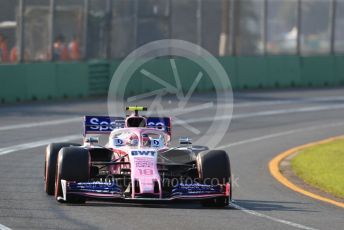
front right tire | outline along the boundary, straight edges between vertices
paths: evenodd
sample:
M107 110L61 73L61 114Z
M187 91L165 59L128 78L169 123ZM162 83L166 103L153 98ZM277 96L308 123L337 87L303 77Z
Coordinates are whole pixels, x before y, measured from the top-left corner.
M201 183L213 185L218 184L223 184L230 183L230 194L227 198L227 196L209 199L203 200L201 202L202 205L208 207L224 207L228 205L232 197L232 190L231 173L230 160L228 155L225 151L221 150L212 150L208 151L205 151L198 154L196 159L199 177L201 181Z

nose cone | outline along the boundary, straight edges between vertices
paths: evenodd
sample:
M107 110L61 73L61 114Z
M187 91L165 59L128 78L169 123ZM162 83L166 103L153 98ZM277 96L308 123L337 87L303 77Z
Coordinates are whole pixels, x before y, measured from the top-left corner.
M156 150L152 149L135 149L137 150L132 150L129 154L130 163L131 167L131 179L133 187L135 187L135 183L138 183L139 187L139 191L132 190L132 198L134 198L138 195L153 194L157 195L161 198L161 193L160 176L157 167L157 154ZM155 188L157 183L159 188L158 190Z

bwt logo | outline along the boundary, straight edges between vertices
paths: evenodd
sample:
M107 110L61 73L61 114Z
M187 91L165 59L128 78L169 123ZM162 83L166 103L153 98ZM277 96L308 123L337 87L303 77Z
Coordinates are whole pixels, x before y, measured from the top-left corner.
M155 156L155 153L157 152L153 151L135 150L136 151L131 151L131 155L134 156L140 156L138 155L143 156Z

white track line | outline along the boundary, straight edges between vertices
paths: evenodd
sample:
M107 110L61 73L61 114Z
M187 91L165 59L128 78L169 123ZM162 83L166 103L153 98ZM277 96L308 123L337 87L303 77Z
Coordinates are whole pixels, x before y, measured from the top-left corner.
M317 97L319 98L303 99L295 99L279 100L267 101L245 102L235 102L233 105L227 101L222 101L222 103L220 99L215 100L219 103L218 106L229 108L232 107L236 108L249 107L265 106L278 105L283 105L292 104L299 105L303 103L323 103L323 102L336 100L338 104L339 101L344 102L344 97ZM192 107L187 107L182 109L178 108L174 109L173 108L169 109L165 109L158 112L161 114L173 114L177 115L183 113L185 114L190 112L194 112L194 107L190 106ZM213 99L213 101L209 102L209 99L205 101L208 103L203 104L203 108L199 106L200 110L204 109L209 109L209 107L204 105L207 104L211 104L215 107L216 105ZM198 112L200 111L195 111Z
M260 116L267 116L284 114L297 113L311 112L328 110L343 109L344 109L344 104L339 104L341 105L333 105L317 106L309 107L285 109L276 110L272 110L257 112L253 113L243 114L234 115L233 118L235 119L242 118L246 118Z
M307 230L318 230L314 228L313 228L303 225L277 218L266 215L261 213L255 212L255 211L244 208L236 204L232 203L230 203L230 207L231 206L235 208L248 214L263 218L268 219L272 221L280 223L291 226L295 228Z
M65 119L53 120L49 121L37 122L13 125L4 126L0 127L0 131L12 130L17 129L28 128L42 126L57 125L76 122L78 121L81 122L83 118L79 117L75 117L73 118Z
M0 225L0 230L12 230L12 229L5 226L1 224Z
M340 101L344 100L344 96L328 96L326 97L319 97L299 98L283 99L261 100L259 100L264 98L255 97L258 99L256 101L252 100L249 99L251 98L240 97L236 99L238 107L242 106L245 107L249 106L266 105L288 104L311 103L318 102L331 101L335 100L336 101ZM225 103L228 101L226 100L221 98L217 98L216 101L219 102ZM208 97L205 99L198 100L201 101L209 101ZM251 100L248 103L247 100Z
M296 113L312 112L321 111L331 110L344 109L344 104L340 105L335 105L321 106L311 107L287 109L275 110L262 111L258 112L241 114L234 114L232 117L227 115L216 117L206 117L200 118L184 119L183 121L189 124L203 122L207 122L223 120L227 120L231 118L234 119L239 119L255 117L271 116L276 115L282 115ZM173 124L178 125L180 124L177 122L173 122Z
M302 132L315 130L327 128L342 126L344 125L344 122L339 122L337 123L332 123L330 124L317 126L305 128L296 129L282 132L275 133L258 137L254 138L248 139L241 141L230 143L226 145L217 146L216 148L221 149L225 149L231 147L260 141L272 138L288 135L297 133Z
M74 140L81 139L82 136L79 134L77 135L72 135L54 138L47 139L39 141L26 143L8 147L2 148L0 148L0 156L3 155L18 151L23 150L30 149L42 146L47 145L51 143L58 142L64 142Z

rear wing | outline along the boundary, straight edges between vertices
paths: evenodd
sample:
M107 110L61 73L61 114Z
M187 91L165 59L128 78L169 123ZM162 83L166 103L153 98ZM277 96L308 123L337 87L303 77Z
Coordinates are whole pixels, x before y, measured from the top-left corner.
M147 127L152 128L156 128L156 129L165 131L167 134L171 136L171 118L169 117L146 117L147 121Z
M123 117L98 116L97 116L85 116L84 119L84 131L83 135L85 136L88 134L110 134L113 130L121 128L125 128L125 118ZM156 128L156 129L164 131L170 135L171 135L171 119L168 117L146 117L147 122L147 126L145 127L152 128Z
M124 128L125 124L125 118L123 117L119 117L99 116L85 116L84 119L84 137L88 134L110 134L114 129L123 128Z

